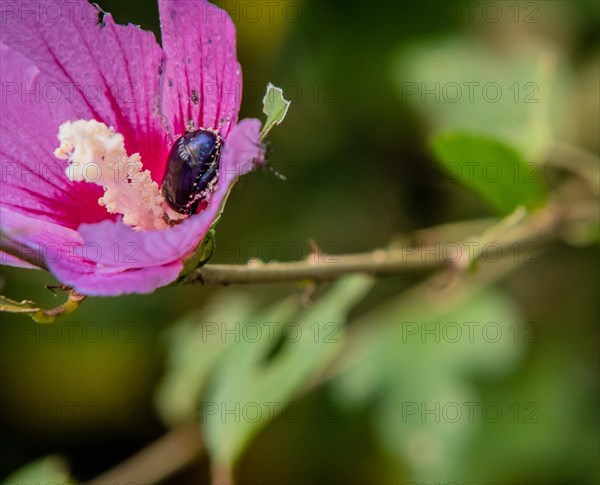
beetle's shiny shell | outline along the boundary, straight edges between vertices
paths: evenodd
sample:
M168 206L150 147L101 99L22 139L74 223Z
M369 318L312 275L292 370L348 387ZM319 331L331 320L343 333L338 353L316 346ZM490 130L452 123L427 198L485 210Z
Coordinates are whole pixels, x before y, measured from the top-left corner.
M207 129L200 129L196 131L187 133L176 140L167 157L164 177L162 184L162 191L166 201L172 209L182 214L194 214L197 210L198 204L206 200L215 189L218 176L220 155L223 143L221 138L215 131Z

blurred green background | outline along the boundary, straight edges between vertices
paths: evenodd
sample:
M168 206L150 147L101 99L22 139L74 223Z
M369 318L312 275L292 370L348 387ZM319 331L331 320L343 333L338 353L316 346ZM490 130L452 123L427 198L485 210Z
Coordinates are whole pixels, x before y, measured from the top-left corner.
M326 253L341 254L385 246L402 235L429 226L495 215L477 196L441 174L426 142L439 129L458 128L497 136L533 157L553 139L599 153L599 3L595 1L482 2L292 1L222 2L238 28L238 55L243 68L245 88L241 117L262 117L262 96L269 81L283 88L292 105L285 123L272 131L270 166L288 178L285 182L267 169L247 176L235 186L217 230L217 247L213 262L245 263L249 259L297 260L310 254L312 240ZM574 245L560 240L534 246L535 259L513 267L493 285L477 284L446 301L402 294L423 277L422 273L380 279L372 285L349 280L350 288L323 284L314 297L335 324L348 320L344 364L332 377L293 395L293 403L304 412L298 420L283 414L269 421L240 452L235 471L239 483L362 484L477 482L556 484L599 484L599 289L597 244ZM119 463L166 432L168 424L185 418L177 403L187 399L198 405L190 386L205 384L218 396L233 395L219 388L219 376L244 369L243 350L231 351L193 332L204 322L246 323L256 321L283 298L303 294L302 286L289 284L234 288L194 287L162 289L152 295L88 300L64 325L42 327L22 317L2 314L0 373L2 391L0 477L40 457L56 453L67 460L73 477L86 481ZM2 293L14 299L29 298L49 307L58 301L42 286L54 280L43 273L2 267ZM158 34L158 8L150 1L98 0L120 23L133 22ZM451 322L478 322L473 339L448 337L443 328ZM208 483L206 463L173 478L171 483ZM178 375L173 353L192 355L180 368L199 368L196 378ZM502 95L493 103L479 87L491 82L501 85ZM310 345L289 368L289 376L313 357ZM491 322L501 336L497 340L479 330ZM465 90L457 97L447 84L456 83ZM213 447L228 432L217 427ZM465 83L479 83L469 100ZM567 176L558 170L551 181ZM357 298L342 303L354 290ZM328 369L325 359L316 370Z

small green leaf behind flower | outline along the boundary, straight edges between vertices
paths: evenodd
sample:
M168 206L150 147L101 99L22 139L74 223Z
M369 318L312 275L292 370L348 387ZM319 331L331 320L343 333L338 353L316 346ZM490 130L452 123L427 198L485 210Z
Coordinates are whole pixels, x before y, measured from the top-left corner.
M264 140L274 125L278 125L283 121L287 114L291 101L285 100L282 89L275 86L269 82L266 93L263 99L263 113L268 116L260 135L261 140Z

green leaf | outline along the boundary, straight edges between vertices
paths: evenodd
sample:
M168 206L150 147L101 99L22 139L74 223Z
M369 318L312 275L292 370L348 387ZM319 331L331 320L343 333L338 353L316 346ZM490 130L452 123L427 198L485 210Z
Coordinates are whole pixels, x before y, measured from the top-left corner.
M296 297L279 303L257 316L254 321L246 324L252 331L237 344L229 348L216 372L212 386L204 401L201 418L206 443L212 457L221 465L230 468L234 465L255 434L288 406L293 398L308 382L322 371L340 349L343 336L343 327L348 311L359 301L372 285L371 278L361 275L355 275L339 281L323 296L305 310L298 311L299 301ZM261 335L257 340L250 335Z
M225 332L237 328L236 322L251 320L256 310L256 305L246 293L229 291L220 294L203 310L189 315L168 330L165 335L168 347L168 355L165 374L157 389L155 401L159 414L166 423L173 426L195 419L201 400L202 393L214 368L218 363L227 348L235 343L236 336Z
M346 352L348 365L333 383L338 402L349 406L372 405L372 418L375 430L384 446L408 468L409 479L430 482L445 482L448 476L465 476L461 460L480 431L481 413L471 420L468 402L481 412L481 397L475 384L477 378L495 379L518 367L525 350L523 339L516 339L515 327L524 320L515 304L505 295L492 289L474 290L462 293L453 293L447 300L431 302L426 295L418 299L400 298L376 309L354 323L352 327L364 329L353 341L355 345Z
M494 48L491 43L475 42L471 39L453 35L449 35L438 39L428 38L403 47L398 54L393 67L393 74L401 102L408 104L425 117L435 132L448 130L474 132L502 139L519 148L521 152L538 160L552 141L552 132L559 132L564 122L570 91L570 73L565 63L560 63L557 71L556 52L551 52L542 44L524 43L512 50L504 45L500 48Z
M284 98L282 89L275 86L269 82L266 93L263 99L263 113L268 116L260 135L262 141L268 134L274 125L278 125L281 123L287 114L291 101L289 101Z
M53 485L67 483L75 484L70 478L66 462L60 457L52 455L37 460L26 465L21 468L8 477L4 483L10 484L27 485Z
M172 284L174 285L187 284L187 278L198 268L205 265L209 261L213 254L216 246L215 235L216 232L212 226L191 255L184 261L184 266L177 280Z
M505 215L514 211L518 206L522 205L529 209L537 208L544 203L546 193L545 186L539 166L532 162L527 162L517 150L499 140L466 133L445 133L434 138L431 143L433 151L446 177L467 186L483 198L501 214Z

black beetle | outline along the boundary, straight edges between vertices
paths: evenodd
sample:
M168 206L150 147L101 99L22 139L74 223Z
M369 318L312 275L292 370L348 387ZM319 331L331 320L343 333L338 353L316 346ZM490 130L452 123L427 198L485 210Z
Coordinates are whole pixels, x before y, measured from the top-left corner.
M199 203L205 201L216 188L219 169L219 162L223 141L217 132L209 129L200 129L193 132L188 132L176 140L167 156L165 172L162 184L162 193L170 207L181 214L190 215L196 213Z

